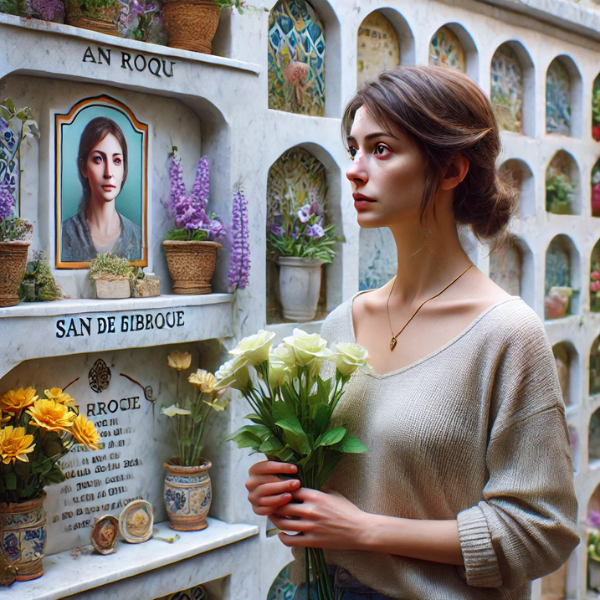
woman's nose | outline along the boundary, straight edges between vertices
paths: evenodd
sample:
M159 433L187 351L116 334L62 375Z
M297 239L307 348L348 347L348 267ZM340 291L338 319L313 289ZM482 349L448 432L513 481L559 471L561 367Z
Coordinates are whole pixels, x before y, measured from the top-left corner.
M346 176L349 181L363 184L368 181L368 175L364 166L364 164L361 158L361 153L358 151L346 172Z
M111 161L106 161L105 164L104 173L104 177L105 179L109 179L113 177L112 170L112 166L110 162Z

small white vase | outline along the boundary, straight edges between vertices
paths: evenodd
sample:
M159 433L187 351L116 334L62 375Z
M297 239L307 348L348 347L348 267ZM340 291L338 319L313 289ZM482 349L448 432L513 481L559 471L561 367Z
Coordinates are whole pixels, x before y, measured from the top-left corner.
M600 591L600 563L588 558L588 587L596 591Z
M321 280L321 268L323 261L319 259L294 257L279 257L276 262L279 267L279 279L280 297L283 310L283 315L285 320L297 322L306 322L314 320L316 313L320 292Z

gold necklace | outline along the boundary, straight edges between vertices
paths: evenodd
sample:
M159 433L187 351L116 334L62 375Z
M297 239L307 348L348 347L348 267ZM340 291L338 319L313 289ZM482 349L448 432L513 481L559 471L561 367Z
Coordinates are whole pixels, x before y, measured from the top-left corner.
M393 352L397 344L397 339L423 306L431 300L439 296L469 270L474 265L472 264L460 274L438 293L424 301L413 314L408 321L397 334L394 335L394 332L392 327L389 309L389 301L395 285L396 277L394 279L393 285L387 300L387 304L386 305L389 324L392 335L390 343L390 351Z

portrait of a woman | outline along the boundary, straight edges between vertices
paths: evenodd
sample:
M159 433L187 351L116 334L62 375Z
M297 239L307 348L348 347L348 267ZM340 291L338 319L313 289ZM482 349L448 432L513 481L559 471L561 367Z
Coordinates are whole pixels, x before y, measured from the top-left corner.
M62 260L67 262L90 261L98 254L109 252L114 255L126 258L131 261L138 260L142 257L141 228L119 212L116 204L127 178L128 168L127 142L122 130L116 122L106 117L96 117L87 124L81 135L77 159L77 170L82 189L82 195L77 213L63 223L62 234Z

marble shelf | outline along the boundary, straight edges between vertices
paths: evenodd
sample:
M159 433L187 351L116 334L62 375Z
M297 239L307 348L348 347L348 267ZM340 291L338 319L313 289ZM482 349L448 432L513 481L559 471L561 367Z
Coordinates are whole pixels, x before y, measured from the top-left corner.
M202 531L179 533L180 538L173 543L152 539L142 544L129 544L125 542L117 542L117 550L115 554L105 556L89 553L82 553L76 558L68 551L48 556L43 559L45 573L43 577L29 582L17 582L0 594L3 600L54 600L95 588L110 583L131 577L240 541L258 534L258 526L246 524L230 524L208 517L209 527ZM165 538L171 538L177 533L168 527L168 522L155 524L154 535Z
M232 313L232 294L217 293L197 296L172 295L124 300L66 300L48 303L23 303L18 306L0 309L0 341L3 351L0 357L0 377L22 361L37 358L114 350L136 347L146 347L211 339L220 339L233 336Z

